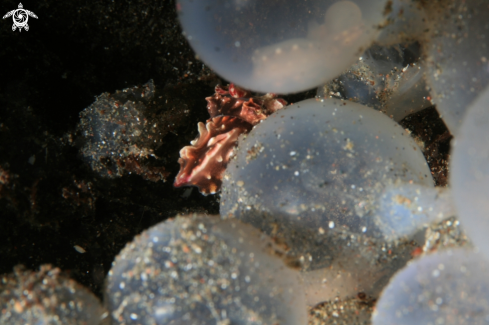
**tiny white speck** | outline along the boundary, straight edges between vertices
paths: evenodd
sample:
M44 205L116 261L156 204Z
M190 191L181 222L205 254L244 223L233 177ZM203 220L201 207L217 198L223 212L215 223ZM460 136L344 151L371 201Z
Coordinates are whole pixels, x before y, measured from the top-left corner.
M330 221L329 224L329 228L331 229L335 227L335 225L334 221Z
M125 287L125 282L121 282L119 285L120 290L121 289L124 289Z
M299 176L299 171L295 171L294 174L295 176Z
M362 230L363 234L364 233L367 231L367 227L363 227Z
M295 156L296 154L296 152L295 151L291 151L290 154L290 156Z
M74 247L74 248L77 252L82 254L86 252L86 250L80 246L78 245L76 245L72 247Z
M138 315L134 313L132 313L131 312L130 317L132 320L137 320L138 319Z
M195 245L194 247L193 245L193 249L195 253L200 254L202 253L202 248L199 246Z

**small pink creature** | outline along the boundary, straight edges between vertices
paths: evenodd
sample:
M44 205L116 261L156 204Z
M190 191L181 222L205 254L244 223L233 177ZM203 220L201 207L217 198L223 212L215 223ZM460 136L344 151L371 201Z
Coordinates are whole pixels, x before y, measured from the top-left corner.
M180 165L180 170L174 181L174 187L189 186L197 186L203 195L214 194L220 189L222 182L222 176L229 161L232 157L239 135L243 133L247 133L258 123L274 112L282 108L288 103L284 99L276 98L276 94L268 94L258 97L251 97L251 93L231 84L227 87L216 86L214 95L206 98L208 103L207 108L211 118L207 120L205 126L203 122L198 123L199 136L191 142L191 146L186 146L180 150L180 157L178 161Z

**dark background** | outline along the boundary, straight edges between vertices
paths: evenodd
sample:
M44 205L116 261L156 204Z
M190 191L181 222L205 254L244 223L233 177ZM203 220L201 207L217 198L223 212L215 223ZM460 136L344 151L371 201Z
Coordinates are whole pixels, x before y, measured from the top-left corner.
M177 162L180 149L197 135L197 122L208 119L205 97L212 95L215 84L222 81L197 59L182 35L176 17L174 1L115 0L93 1L49 1L22 1L24 8L35 13L39 19L29 18L30 31L12 31L12 18L0 20L0 274L10 272L17 263L34 270L46 262L59 267L100 297L104 279L115 256L134 236L150 226L175 215L194 212L217 214L219 195L203 197L195 188L188 198L181 197L186 188L174 189L172 184L179 167ZM77 136L75 131L80 112L92 103L97 95L145 83L152 78L156 87L175 100L166 109L175 112L189 108L190 114L173 127L156 153L170 175L166 182L150 182L134 174L114 179L105 179L96 174L80 158L78 149L69 139ZM438 184L446 185L446 164L450 136L433 108L404 120L404 125L423 141ZM19 7L17 1L0 1L0 15ZM314 96L315 90L284 98L291 102ZM86 251L83 255L73 249L76 244ZM34 164L28 162L34 156Z
M173 189L172 182L180 167L177 162L179 150L197 135L197 122L208 119L205 97L211 95L218 78L198 61L182 36L176 17L174 1L126 1L22 1L24 8L34 12L39 18L29 18L30 31L12 32L12 17L0 21L0 273L10 273L14 265L21 264L36 270L40 264L49 263L59 267L100 296L101 286L115 256L135 235L150 226L176 214L193 212L218 213L217 196L204 197L195 189L187 199L181 197L185 189ZM164 166L171 173L166 182L149 182L134 174L115 179L103 179L79 158L78 149L67 141L67 135L74 135L80 112L92 103L96 95L145 83L152 78L157 89L162 89L182 104L167 108L177 111L184 108L192 110L188 117L168 133L157 153L163 158ZM1 16L18 7L18 1L1 1ZM76 244L87 251L81 255L74 248ZM34 164L28 163L31 156L35 156Z

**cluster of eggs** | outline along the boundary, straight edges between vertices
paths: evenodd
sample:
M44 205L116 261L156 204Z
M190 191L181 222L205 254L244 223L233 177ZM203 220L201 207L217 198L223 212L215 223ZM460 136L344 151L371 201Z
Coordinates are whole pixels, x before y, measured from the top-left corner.
M489 122L489 90L485 90L489 80L488 46L487 42L489 7L484 1L434 1L430 3L406 0L390 1L270 1L265 4L254 1L205 1L198 5L190 0L180 0L178 6L183 29L190 43L202 60L227 79L254 91L283 93L296 92L318 86L318 98L300 102L270 116L240 141L236 156L227 168L224 178L221 200L221 216L239 219L288 245L288 254L302 258L301 274L308 306L339 297L343 299L361 292L379 299L373 324L454 323L481 324L489 319L485 272L489 241L484 233L489 229L488 218L489 133L484 130ZM425 160L413 140L396 122L407 115L432 105L436 104L439 113L455 138L452 147L450 185L446 188L435 188ZM456 215L481 254L470 251L441 252L425 256L400 271L412 257L408 254L424 243L423 226ZM471 292L476 295L478 303L460 297ZM387 248L391 256L381 254Z
M178 0L177 8L185 35L201 60L223 77L245 88L261 92L291 93L317 87L320 97L296 103L272 114L239 140L239 146L223 177L220 217L196 215L175 217L145 231L125 247L114 262L106 282L106 310L97 309L97 321L88 320L83 310L94 305L80 302L79 289L65 290L59 300L78 303L29 310L36 297L25 297L15 288L26 286L26 276L4 277L0 285L1 320L21 319L48 324L62 312L91 325L103 320L123 324L307 324L307 308L336 298L345 299L361 293L378 300L372 324L483 324L489 320L489 238L485 235L489 227L489 131L489 89L485 90L489 80L488 5L484 0L395 1L375 0L268 0ZM425 159L415 141L397 122L405 115L429 106L433 101L453 135L449 188L435 188ZM429 253L409 262L425 243L425 225L457 215L477 250L455 249ZM413 41L419 43L422 58L403 67L405 52Z

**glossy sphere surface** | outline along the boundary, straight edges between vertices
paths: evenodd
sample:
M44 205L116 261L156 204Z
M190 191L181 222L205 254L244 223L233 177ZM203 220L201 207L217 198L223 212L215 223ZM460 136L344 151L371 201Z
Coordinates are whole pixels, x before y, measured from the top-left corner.
M276 0L262 1L228 0L224 1L212 0L178 0L177 7L180 21L186 36L199 58L224 78L248 89L263 92L285 93L302 91L316 86L338 75L358 59L359 50L368 46L379 35L378 26L385 20L382 14L385 4L384 0L362 1L336 1L332 0L292 1Z
M312 99L297 103L273 114L257 126L244 138L240 140L235 159L230 162L224 177L220 213L224 216L233 215L275 237L281 238L290 246L293 253L303 257L306 263L304 276L307 287L308 303L312 304L331 299L355 295L359 290L375 296L392 274L409 259L414 248L409 241L389 241L397 233L396 222L385 227L385 216L376 215L379 198L389 184L400 182L411 182L430 187L432 183L431 175L423 155L411 137L394 121L378 111L355 103L330 99L318 100ZM404 235L405 226L398 230Z
M460 249L451 251L440 252L420 258L398 273L391 281L389 285L384 291L376 306L376 311L373 317L373 325L416 325L421 324L472 325L487 324L489 317L489 281L487 275L489 271L489 265L484 256L467 250Z
M488 198L489 188L489 128L489 88L483 93L468 110L453 147L451 167L451 183L453 188L454 198L461 222L476 246L489 258L489 238L486 233L489 228L489 202Z
M145 231L123 249L116 259L108 276L106 292L109 308L113 319L116 323L133 324L246 324L306 324L306 306L304 300L304 292L299 282L298 271L287 267L279 257L273 254L272 243L257 230L236 220L222 220L218 217L198 216L187 216L165 221Z
M428 84L431 88L433 100L444 121L452 134L457 135L465 113L470 104L481 94L489 83L489 27L488 23L489 7L486 0L473 0L469 1L457 0L443 1L437 6L426 11L429 16L428 22L433 24L429 27L430 33L426 48L428 58L426 66L428 70L426 75Z
M253 210L270 215L296 229L345 227L353 232L374 234L378 237L383 237L376 225L375 215L370 215L371 206L388 184L397 181L418 183L422 185L432 186L431 174L424 158L416 144L403 128L383 114L367 107L354 103L331 99L318 100L310 99L295 104L273 114L254 128L246 138L240 141L235 160L228 166L224 179L221 204L221 215L232 214L248 222L255 217Z
M95 325L100 324L104 310L98 298L86 288L64 275L59 268L54 268L49 264L41 265L38 272L28 270L21 266L16 266L13 273L0 276L0 324L14 325L21 324L50 325L63 325L67 324L78 325Z
M407 46L397 44L391 47L372 46L363 53L359 60L341 75L317 89L317 96L328 98L332 96L336 98L346 99L380 110L398 122L408 115L414 113L432 105L428 99L430 94L426 89L426 84L424 80L424 70L419 63L420 48L418 44L411 44Z

